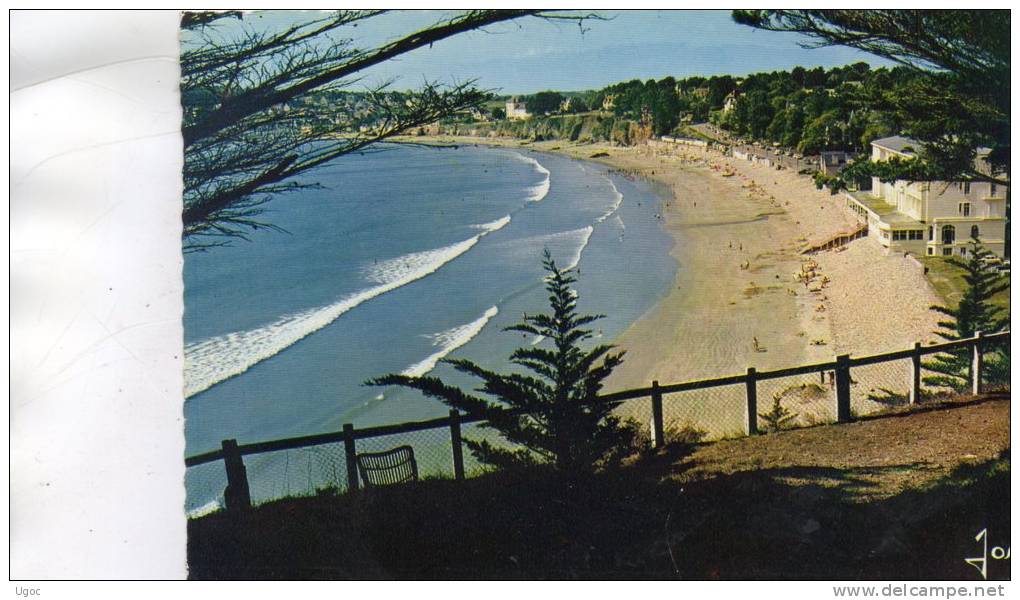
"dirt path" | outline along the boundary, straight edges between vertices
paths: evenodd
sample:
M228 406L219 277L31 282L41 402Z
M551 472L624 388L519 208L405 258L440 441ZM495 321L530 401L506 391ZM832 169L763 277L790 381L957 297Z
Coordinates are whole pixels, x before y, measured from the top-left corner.
M915 410L861 420L850 424L821 426L747 438L728 440L702 446L677 466L681 472L676 477L694 481L747 471L771 470L782 474L789 484L807 483L841 489L853 501L868 501L889 497L911 487L920 487L945 475L961 464L981 462L995 457L1010 447L1009 392L977 398L971 397Z

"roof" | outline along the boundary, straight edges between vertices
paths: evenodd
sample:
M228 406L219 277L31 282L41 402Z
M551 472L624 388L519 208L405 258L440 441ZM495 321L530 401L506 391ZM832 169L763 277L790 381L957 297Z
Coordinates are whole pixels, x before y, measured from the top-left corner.
M903 154L912 155L916 153L915 148L921 144L913 139L902 136L893 136L875 140L871 142L872 145Z
M900 212L892 205L879 198L874 197L865 191L853 191L847 193L877 215L881 221L893 228L907 228L918 229L923 228L923 224L905 214Z

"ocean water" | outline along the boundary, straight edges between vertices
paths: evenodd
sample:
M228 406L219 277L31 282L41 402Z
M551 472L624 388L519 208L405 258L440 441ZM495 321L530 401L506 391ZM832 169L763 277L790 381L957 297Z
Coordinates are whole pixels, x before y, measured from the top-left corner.
M185 381L186 453L190 455L218 448L224 438L244 443L337 430L346 422L361 427L444 416L448 408L409 389L365 387L364 380L391 372L438 375L459 386L476 383L439 361L445 357L467 357L489 368L507 369L509 352L520 345L544 342L501 329L547 307L541 259L546 248L561 267L577 268L580 311L608 315L593 325L600 342L610 342L666 293L678 267L668 253L673 239L663 231L660 218L662 194L646 181L628 179L597 164L523 150L466 146L450 149L387 145L383 151L345 157L313 173L321 187L274 199L263 217L289 232L258 231L246 242L185 256ZM218 486L188 474L189 507L211 503Z

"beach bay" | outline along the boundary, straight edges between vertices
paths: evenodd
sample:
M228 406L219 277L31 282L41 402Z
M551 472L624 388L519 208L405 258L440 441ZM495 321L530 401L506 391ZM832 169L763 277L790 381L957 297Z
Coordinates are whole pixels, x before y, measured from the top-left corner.
M816 188L808 177L735 159L709 149L681 149L665 152L646 145L625 147L602 144L580 144L557 140L525 143L526 148L600 162L629 175L657 181L672 193L661 214L665 229L677 240L670 251L680 265L667 295L613 341L628 354L623 365L607 380L607 392L648 386L656 380L663 384L740 374L750 367L765 370L833 360L838 353L859 356L908 348L916 341L934 342L938 318L928 306L942 302L916 262L899 255L885 255L875 241L864 237L841 250L802 255L803 248L853 228L857 222L842 209L843 197ZM720 415L716 426L694 423L714 435L737 435L742 428L741 391L730 385L707 399L694 398L692 403L714 402ZM522 147L521 140L457 137L428 138L431 143L471 143ZM795 277L809 261L826 283L814 292ZM687 425L689 416L705 412L705 405L681 409L672 424ZM829 407L827 399L800 410L811 417L824 418ZM646 409L631 409L630 414L645 422L650 417Z

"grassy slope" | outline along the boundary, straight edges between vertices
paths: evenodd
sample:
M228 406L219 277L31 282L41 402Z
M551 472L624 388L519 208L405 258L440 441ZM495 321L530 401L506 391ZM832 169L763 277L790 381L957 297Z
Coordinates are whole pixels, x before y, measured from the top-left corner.
M947 258L939 256L925 256L920 259L928 269L928 277L937 292L949 306L955 306L962 297L966 285L963 279L963 271L947 262ZM1010 315L1010 300L1009 289L993 297L992 303L996 306L1003 308L1006 315Z
M189 560L192 578L457 578L916 579L976 579L977 573L961 559L974 553L973 535L987 526L992 544L1008 546L1009 510L1008 398L974 401L842 426L824 426L731 442L727 448L674 446L617 472L568 483L542 472L491 475L460 482L436 480L352 495L288 499L262 505L240 519L219 513L189 522ZM976 430L940 452L919 451L920 460L902 453L921 434L937 445L941 432L966 426ZM1009 578L1008 562L992 565L989 579ZM901 474L906 471L935 477L912 477L904 488Z

